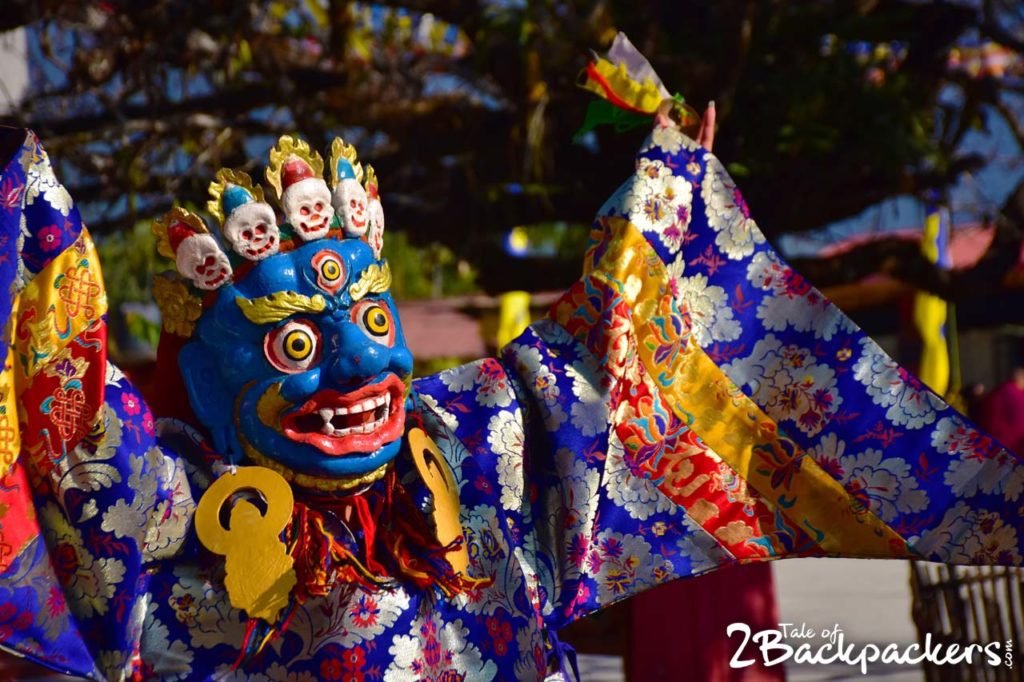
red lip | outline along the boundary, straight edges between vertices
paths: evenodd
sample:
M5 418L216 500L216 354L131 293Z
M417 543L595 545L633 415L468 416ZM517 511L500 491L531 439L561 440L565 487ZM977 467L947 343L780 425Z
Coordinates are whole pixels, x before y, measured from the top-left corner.
M258 249L246 248L247 254L251 257L255 257L261 255L266 252L271 248L272 248L276 241L273 237L268 240L268 243Z
M306 403L281 416L281 432L291 440L312 445L328 455L340 456L352 453L369 454L401 436L404 428L404 383L393 373L383 380L346 393L330 390L322 390L313 395Z
M314 224L310 225L305 222L300 223L300 227L303 232L308 234L322 229L327 226L328 222L328 218L322 218L318 224Z
M208 286L216 287L226 280L227 274L225 270L221 269L220 274L213 280L208 283Z

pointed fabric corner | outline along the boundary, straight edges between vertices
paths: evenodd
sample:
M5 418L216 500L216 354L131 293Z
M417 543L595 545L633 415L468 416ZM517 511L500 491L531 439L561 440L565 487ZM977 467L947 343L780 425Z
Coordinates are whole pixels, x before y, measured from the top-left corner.
M639 153L636 172L600 210L581 287L604 290L600 297L588 293L553 307L555 318L606 363L614 343L634 348L639 368L631 373L653 398L654 409L639 402L616 423L633 466L655 472L683 468L689 473L674 484L681 492L700 475L691 452L698 450L723 463L757 500L747 529L725 534L711 531L736 558L771 546L773 556L813 554L862 557L912 557L949 563L1018 565L1021 560L1020 496L1024 489L1024 465L905 370L781 258L764 239L740 193L718 159L675 129L658 127ZM651 430L637 436L636 419L661 410L661 425L677 420L696 437L684 448L645 449ZM728 517L707 488L703 494L679 502L706 527ZM620 311L595 310L587 317L579 315L579 303L619 297ZM629 339L600 339L589 319L601 319L601 330L618 330ZM738 545L727 540L747 535Z

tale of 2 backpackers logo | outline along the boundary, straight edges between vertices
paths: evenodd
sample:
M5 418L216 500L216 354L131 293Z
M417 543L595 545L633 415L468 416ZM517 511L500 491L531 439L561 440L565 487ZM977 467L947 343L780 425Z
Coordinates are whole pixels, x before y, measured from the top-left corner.
M743 638L728 664L734 669L748 667L757 661L753 658L743 658L749 644L754 644L764 666L778 665L791 659L794 663L820 665L843 664L860 667L861 674L867 674L868 663L879 662L885 664L908 665L916 666L926 661L936 665L980 664L1013 668L1013 641L963 645L955 643L945 644L933 643L931 633L926 634L924 645L916 643L903 646L893 643L887 645L846 643L844 631L838 625L818 631L803 624L779 623L779 629L760 630L754 634L746 623L731 623L725 631L728 637L738 634ZM804 640L795 646L783 640Z

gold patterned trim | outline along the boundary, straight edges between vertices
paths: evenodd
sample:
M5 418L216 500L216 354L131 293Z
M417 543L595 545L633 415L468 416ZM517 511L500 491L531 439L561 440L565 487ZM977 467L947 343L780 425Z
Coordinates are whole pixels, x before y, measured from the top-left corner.
M655 359L656 346L644 342L642 331L651 319L665 315L672 298L665 266L644 235L626 220L611 220L608 225L613 235L591 276L608 283L635 280L640 286L623 289L623 299L631 307L633 325L638 336L637 351L650 376L673 377L672 381L658 386L669 407L701 437L748 485L808 531L826 553L851 556L907 558L905 540L884 521L859 503L809 455L779 433L777 424L718 367L693 338L674 338L681 351L663 363ZM791 466L792 476L788 485L778 489L771 478L775 468L758 457L758 452L784 458Z
M362 273L357 281L350 286L349 291L353 301L358 301L370 293L384 293L388 291L392 283L392 275L388 264L385 260L382 265L373 264L367 267Z

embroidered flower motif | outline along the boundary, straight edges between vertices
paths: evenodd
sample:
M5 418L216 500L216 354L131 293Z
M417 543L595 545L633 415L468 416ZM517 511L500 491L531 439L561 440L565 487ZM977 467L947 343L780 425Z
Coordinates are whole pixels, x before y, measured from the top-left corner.
M609 440L603 475L603 486L610 499L618 506L623 508L631 518L644 521L657 513L674 513L674 505L658 488L654 481L643 473L632 471L625 461L622 445L618 437L611 436ZM593 509L596 513L597 496L591 494ZM622 417L617 414L616 421L621 421ZM588 493L590 488L584 488Z
M1017 549L1017 534L1014 527L1005 523L999 514L982 509L972 509L966 502L960 501L952 508L948 509L940 524L924 532L919 540L913 544L914 550L927 560L949 563L978 564L1013 564Z
M37 238L41 249L45 252L52 252L59 249L61 245L61 230L55 225L50 225L39 230Z
M375 598L367 594L362 594L352 608L352 621L357 627L364 628L368 628L377 625L380 609Z
M513 640L513 634L511 624L507 615L503 611L499 610L498 615L486 618L486 626L488 634L491 638L491 642L492 648L496 656L502 657L508 654L509 649L508 644Z
M438 378L445 387L452 393L457 393L470 390L475 386L478 373L477 362L464 365L448 369L438 374Z
M143 417L142 425L143 429L149 437L155 436L155 422L151 412L147 409Z
M348 682L363 682L366 678L366 652L364 648L360 646L355 646L345 651L342 657L343 666L342 664L343 678Z
M631 199L631 203L623 206L630 221L643 231L657 234L660 242L672 253L680 249L685 234L690 224L692 196L692 185L682 177L670 175L651 178L646 174L637 175L638 182Z
M845 453L846 443L838 438L835 434L830 433L823 436L814 447L810 448L807 453L824 471L837 480L843 476L843 470L840 460Z
M55 619L64 616L67 608L63 593L57 586L51 586L45 604L48 618Z
M231 606L227 594L222 588L218 589L215 585L223 580L223 574L217 576L193 566L176 566L173 573L177 581L171 586L171 593L167 601L178 622L188 627L191 637L190 643L193 648L213 649L226 641L241 641L244 636L245 620L243 613Z
M701 185L701 192L706 208L706 216L710 227L717 233L715 243L729 259L738 260L748 257L754 252L755 246L764 243L764 237L751 217L748 206L734 183L720 162L714 156L708 156L707 170Z
M935 421L937 411L944 408L945 404L917 379L885 354L883 350L871 339L865 337L861 342L863 347L861 356L855 364L853 370L855 379L865 386L874 403L887 408L886 417L896 424L911 429L919 429Z
M497 465L498 482L501 487L501 504L505 510L517 510L523 505L524 482L522 470L523 460L524 435L520 412L503 411L494 415L488 424L488 441L492 451L498 456Z
M637 163L637 174L645 177L651 180L671 176L672 172L662 161L645 157L641 157Z
M1024 490L1024 468L1014 456L1004 449L998 447L990 437L969 426L957 416L943 417L937 425L931 439L932 444L939 452L952 457L944 476L944 482L959 496L972 496L979 493L992 494L1003 494L1007 501L1016 501Z
M11 639L15 633L23 631L32 625L34 621L34 615L29 611L21 611L15 603L6 602L0 604L0 641L7 641Z
M477 396L477 402L486 407L504 407L510 404L512 396L504 368L496 361L491 359L480 364L479 386Z
M79 530L71 525L63 514L53 502L49 502L40 511L41 524L47 531L48 541L53 548L52 560L55 571L68 596L68 604L72 612L79 618L91 618L94 614L103 615L109 610L109 601L124 578L126 567L122 560L110 557L96 558L86 547Z
M0 186L0 206L7 210L11 210L20 205L24 192L25 187L12 175L8 175Z
M320 674L322 679L332 682L340 680L345 672L341 661L336 658L326 658L321 662L320 669Z
M721 287L714 285L708 286L708 277L700 273L690 277L683 277L680 281L680 293L677 299L681 306L688 310L693 324L693 331L699 344L703 347L715 342L730 341L739 337L741 330L739 323L734 318L733 310L729 305L727 294Z
M722 368L737 385L748 387L752 397L775 421L790 420L802 431L811 437L824 428L843 401L837 387L835 371L827 365L819 364L810 350L793 344L785 345L771 333L757 341L749 357L736 359Z
M143 629L141 633L142 649L152 654L147 660L139 661L141 679L186 680L191 677L194 653L183 641L176 639L172 640L169 627L156 616L157 603L150 603L146 606L147 600L138 599L133 616L143 623ZM106 670L117 669L131 664L128 650L108 652L112 655L100 668Z
M598 604L605 604L616 601L626 594L637 592L645 586L652 586L658 582L655 577L655 569L663 564L661 557L652 554L650 545L641 537L629 534L622 535L610 529L601 531L585 565L586 573L598 582Z
M899 514L920 512L928 506L928 497L925 491L917 489L917 482L908 463L895 457L884 459L881 450L869 449L860 454L844 456L840 460L842 474L840 481L850 494L886 522L893 522Z
M464 680L492 680L498 672L494 661L484 661L478 648L469 642L469 630L459 618L442 625L440 614L434 613L429 615L417 617L414 621L409 635L396 635L388 652L392 658L391 663L384 676L390 682L411 682L425 680L440 682L460 682Z
M190 293L188 289L182 282L163 277L154 277L152 288L153 297L160 309L163 321L163 327L166 331L185 337L190 337L194 331L195 323L202 311L202 307L200 299Z
M121 402L125 413L132 416L137 415L142 411L142 405L138 397L132 393L123 393L121 396Z
M69 192L58 182L45 151L40 154L32 157L31 163L26 170L25 205L29 206L35 204L40 197L51 206L65 217L69 215L73 202Z
M768 331L783 331L788 328L803 332L810 331L818 338L829 342L838 331L855 332L856 326L847 318L805 279L791 268L780 262L775 254L770 252L762 252L754 254L747 267L747 279L756 287L768 293L758 305L757 315Z
M650 150L654 145L666 154L674 155L679 153L684 148L691 152L698 148L697 144L692 140L683 134L680 130L673 126L655 126L648 142L641 151L641 153Z

